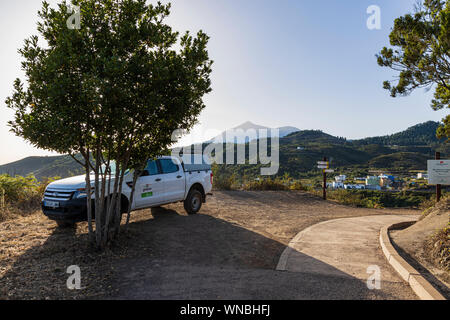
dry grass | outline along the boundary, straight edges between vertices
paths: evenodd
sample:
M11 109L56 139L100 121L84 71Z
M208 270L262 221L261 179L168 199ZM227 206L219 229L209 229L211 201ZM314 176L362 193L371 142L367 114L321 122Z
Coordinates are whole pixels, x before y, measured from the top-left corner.
M447 227L439 231L433 236L429 240L427 243L429 250L431 260L438 266L444 270L450 273L450 222Z
M0 299L94 299L112 294L109 281L110 277L114 271L113 265L115 260L140 254L139 250L134 250L132 244L135 233L132 229L129 235L121 235L119 245L114 245L102 253L89 246L88 242L87 223L79 223L76 228L62 229L57 227L56 223L48 219L38 210L33 213L23 216L17 216L0 224ZM70 265L78 265L82 270L82 283L89 284L80 291L72 291L67 289L66 282L69 275L65 272ZM133 215L132 222L144 219L150 219L149 214L141 211Z
M429 261L437 267L445 271L446 271L446 281L450 282L450 220L448 225L442 229L438 231L428 238L424 245L427 253ZM450 212L450 197L447 196L438 204L434 207L426 211L423 215L426 216L433 212L443 214Z

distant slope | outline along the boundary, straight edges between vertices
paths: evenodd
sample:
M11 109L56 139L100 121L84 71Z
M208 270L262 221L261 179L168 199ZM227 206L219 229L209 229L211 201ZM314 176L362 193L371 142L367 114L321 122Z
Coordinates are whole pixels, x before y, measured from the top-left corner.
M8 174L13 176L17 175L26 176L30 174L41 180L46 177L53 177L57 176L64 178L85 173L84 169L68 155L62 156L40 157L30 157L11 163L0 166L0 174Z
M281 144L285 145L289 145L298 144L300 148L302 145L319 144L337 144L341 145L346 143L346 139L335 137L318 130L306 130L297 132L291 134L282 139Z
M375 158L369 161L370 167L375 168L387 169L390 168L404 169L413 170L424 170L426 166L427 161L430 157L426 155L418 153L406 152L400 152L387 155L382 155Z
M275 136L271 131L270 132L271 128L255 124L249 121L248 121L236 127L229 130L224 131L219 135L205 143L210 143L214 141L214 140L219 141L220 139L225 142L232 143L245 143L251 140L255 140L250 137L246 136L246 134L250 134L250 130L255 130L256 139L259 139L259 134L258 130L268 130L267 133L270 137L271 135ZM301 131L300 129L293 127L286 126L286 127L275 128L278 130L278 134L276 136L282 138L295 132ZM231 141L227 140L227 132L233 135L235 139Z
M439 122L429 121L424 123L413 126L404 131L391 135L387 135L385 136L368 138L354 141L355 143L360 144L396 145L403 146L411 146L428 145L432 144L439 143L439 141L436 136L436 131L439 126Z
M374 169L381 169L392 172L406 174L413 170L427 170L427 159L433 159L435 151L441 151L444 157L450 156L449 144L439 142L436 138L436 129L439 123L435 122L428 122L410 128L402 132L389 136L370 138L353 141L340 137L336 137L318 130L306 130L292 133L285 137L280 139L280 165L279 176L288 173L291 177L296 178L314 175L318 173L316 162L324 157L329 158L331 167L344 172L354 170L363 175ZM221 167L221 169L229 173L234 173L238 176L255 176L259 174L260 166L243 165Z

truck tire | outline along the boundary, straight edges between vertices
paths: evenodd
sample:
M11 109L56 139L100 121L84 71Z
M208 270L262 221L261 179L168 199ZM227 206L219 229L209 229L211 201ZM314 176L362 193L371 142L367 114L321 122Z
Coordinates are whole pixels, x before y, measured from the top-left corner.
M190 216L199 212L201 208L203 200L202 193L199 191L195 189L191 189L185 201L184 202L184 207L186 211Z

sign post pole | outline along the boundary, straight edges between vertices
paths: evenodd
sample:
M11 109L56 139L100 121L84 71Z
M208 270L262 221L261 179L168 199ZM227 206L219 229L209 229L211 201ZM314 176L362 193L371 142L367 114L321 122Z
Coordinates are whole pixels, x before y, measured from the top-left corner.
M440 202L442 194L442 186L441 184L437 184L436 187L436 198L437 202ZM441 156L440 152L436 152L435 156L435 160L440 160L441 158Z
M327 175L326 170L323 170L323 199L326 200L327 198L326 190L327 186ZM325 162L327 162L327 158L325 156L323 160Z

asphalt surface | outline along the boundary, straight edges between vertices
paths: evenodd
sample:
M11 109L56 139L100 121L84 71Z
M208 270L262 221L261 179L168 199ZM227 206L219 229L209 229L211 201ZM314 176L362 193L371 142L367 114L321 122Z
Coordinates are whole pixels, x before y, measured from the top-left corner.
M381 250L378 246L378 230L386 223L404 221L413 218L406 216L381 216L344 219L314 226L306 231L311 235L317 234L319 238L315 241L313 236L305 238L307 242L299 248L292 248L284 270L278 270L269 263L265 266L260 260L278 260L281 256L260 256L266 247L266 252L283 252L286 246L274 240L231 223L202 214L191 217L179 216L176 211L162 208L154 215L158 225L154 227L149 226L146 240L152 243L153 251L138 258L128 259L118 268L117 276L114 280L115 287L119 289L112 299L279 299L287 300L344 299L358 300L367 299L416 299L415 295L406 283L401 280L384 260ZM381 267L382 281L381 290L369 290L367 286L367 269L368 265L377 265ZM324 229L329 228L327 234L322 233Z
M338 219L317 224L299 233L291 242L281 256L277 269L291 272L316 274L327 276L338 276L367 281L371 275L379 274L379 285L375 285L375 279L369 282L381 292L383 291L391 295L396 294L399 299L409 299L414 298L413 292L388 263L381 253L379 242L379 231L384 226L406 221L416 221L418 216L373 216ZM396 291L396 287L404 289Z

